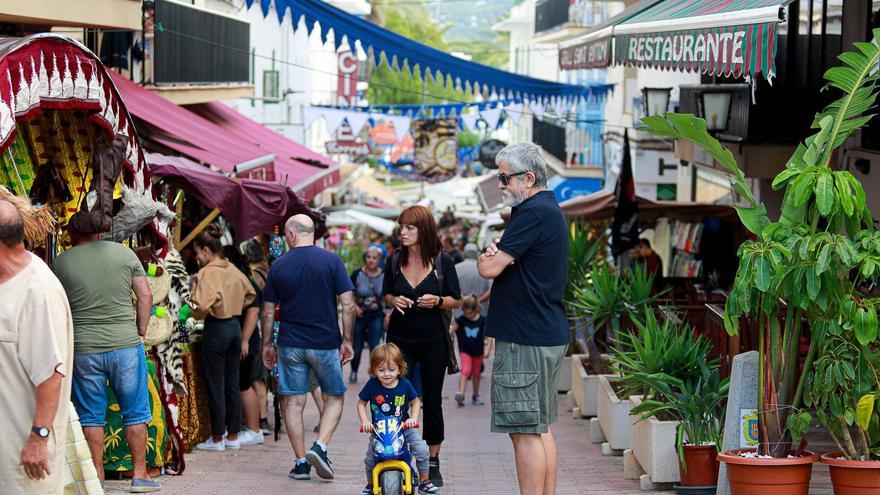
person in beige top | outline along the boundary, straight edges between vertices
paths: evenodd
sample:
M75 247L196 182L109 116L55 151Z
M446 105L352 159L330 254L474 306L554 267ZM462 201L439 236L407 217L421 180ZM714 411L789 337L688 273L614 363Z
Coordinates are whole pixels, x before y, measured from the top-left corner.
M239 437L242 407L239 390L239 371L241 355L242 337L239 317L255 298L255 291L249 280L233 265L222 257L221 228L213 223L193 241L196 258L202 268L194 279L191 300L194 305L192 315L198 319L205 319L204 334L202 342L202 358L207 387L212 437L196 446L199 450L222 451L227 448L236 450L241 448Z
M63 494L64 477L62 473L73 360L73 324L67 298L61 284L42 260L25 250L23 220L17 209L8 201L0 200L0 385L0 439L0 477L3 493L18 494Z

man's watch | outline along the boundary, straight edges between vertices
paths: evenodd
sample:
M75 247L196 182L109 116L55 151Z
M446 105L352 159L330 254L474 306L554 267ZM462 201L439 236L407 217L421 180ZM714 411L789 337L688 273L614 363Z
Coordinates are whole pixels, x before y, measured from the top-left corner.
M44 427L38 427L34 426L36 427L32 427L31 431L39 437L42 438L48 438L50 434L51 429Z
M442 306L443 302L443 296L439 296L438 298L438 302L436 306L438 308L440 308Z

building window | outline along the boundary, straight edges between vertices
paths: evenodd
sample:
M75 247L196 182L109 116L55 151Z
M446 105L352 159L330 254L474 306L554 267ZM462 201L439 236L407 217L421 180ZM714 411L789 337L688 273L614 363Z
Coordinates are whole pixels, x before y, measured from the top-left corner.
M275 70L264 70L263 73L262 96L265 100L264 103L278 103L272 99L280 99L279 80L279 71Z

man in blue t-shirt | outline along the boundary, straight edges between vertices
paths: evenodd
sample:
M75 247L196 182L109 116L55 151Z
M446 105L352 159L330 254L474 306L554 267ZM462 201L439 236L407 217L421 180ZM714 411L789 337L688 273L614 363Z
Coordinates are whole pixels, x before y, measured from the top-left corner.
M341 418L345 390L342 366L353 359L352 338L356 311L352 284L342 260L339 256L314 245L315 226L307 215L295 215L285 223L285 237L291 249L272 265L265 285L262 315L263 359L268 368L278 367L278 393L284 401L284 419L289 438L297 460L288 477L295 479L309 479L312 465L320 477L331 480L335 473L327 454L327 446ZM308 391L310 370L314 372L320 385L325 403L320 422L318 438L309 451L305 453L302 417ZM276 352L271 344L276 307L280 305L280 320ZM338 325L337 297L341 300L343 331L341 336Z
M547 169L542 148L529 142L507 146L497 156L499 187L503 192L505 203L513 208L511 218L501 239L492 243L477 262L481 276L493 280L492 295L487 319L486 336L495 338L496 346L492 374L492 432L509 433L514 445L521 494L556 494L557 463L556 444L549 426L557 420L557 380L569 338L568 324L562 300L567 281L568 225L553 193L547 190Z

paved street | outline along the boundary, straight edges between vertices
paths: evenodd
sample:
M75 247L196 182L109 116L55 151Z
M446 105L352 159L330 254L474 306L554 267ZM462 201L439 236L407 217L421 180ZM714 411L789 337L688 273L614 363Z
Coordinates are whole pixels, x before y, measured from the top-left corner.
M161 478L164 493L170 495L234 494L267 495L302 493L321 495L350 495L360 493L364 480L362 460L367 438L358 432L355 408L356 393L361 389L359 384L350 388L346 397L346 410L330 448L331 458L336 468L337 476L333 482L321 481L312 470L312 481L295 481L288 478L287 474L292 465L292 453L285 435L277 442L269 440L263 446L245 447L239 452L229 451L220 454L195 451L187 456L187 469L183 476ZM458 410L453 399L458 379L457 375L446 380L444 397L447 437L441 457L443 473L447 483L442 492L449 495L500 494L516 494L517 489L512 448L506 436L493 434L488 431L488 406L468 406ZM559 444L560 472L558 491L559 495L641 495L637 481L623 479L622 457L602 457L599 445L589 443L587 421L573 419L565 404L565 395L560 395L560 420L554 430ZM826 467L817 465L811 495L830 495ZM306 419L308 446L316 435L310 431L317 423L317 412L310 401ZM124 493L125 483L109 481L109 493Z
M345 414L330 447L331 458L336 468L337 476L333 482L319 481L313 472L312 481L295 481L288 478L287 474L292 465L292 452L285 436L278 442L268 441L262 446L245 448L237 452L228 451L221 454L194 452L187 456L187 469L183 476L162 478L165 493L170 495L231 494L252 494L267 495L297 493L310 493L326 495L358 494L364 483L362 459L366 444L365 436L357 432L355 400L359 385L354 385L347 394ZM450 494L517 493L512 447L507 436L488 433L488 406L467 406L461 410L456 407L453 397L458 379L458 375L447 378L444 396L447 437L441 457L443 473L447 483L442 493ZM569 412L564 409L564 396L560 396L560 421L554 431L559 442L560 462L559 495L592 494L632 494L641 493L636 482L623 479L622 458L601 457L599 446L589 443L587 422L573 420ZM317 423L317 415L314 405L310 401L306 422L309 432ZM316 435L310 432L307 436L309 445ZM114 488L121 485L109 482Z

